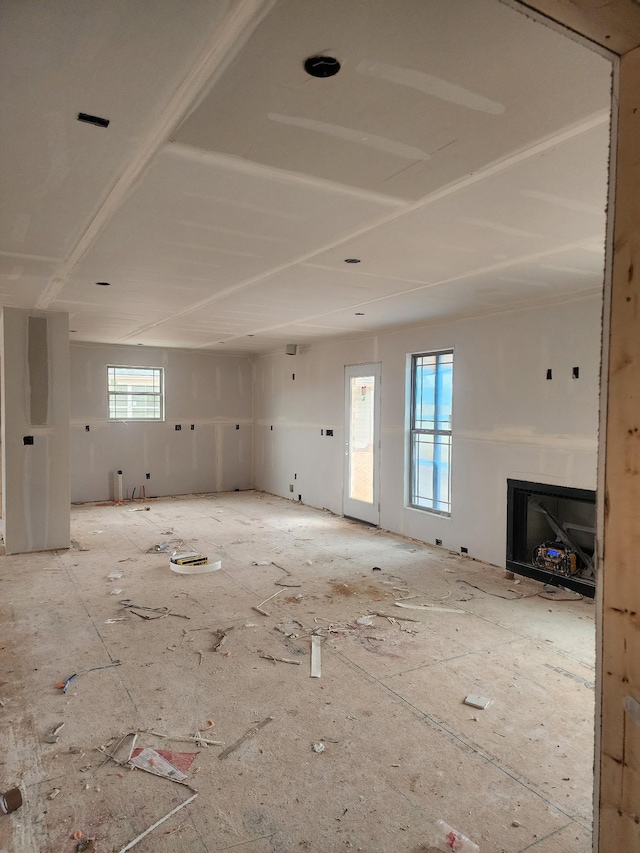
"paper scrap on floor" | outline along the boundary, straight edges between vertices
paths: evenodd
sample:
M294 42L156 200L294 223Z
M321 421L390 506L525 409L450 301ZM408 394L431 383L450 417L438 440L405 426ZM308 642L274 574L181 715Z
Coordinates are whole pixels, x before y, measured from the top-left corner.
M129 762L132 765L147 772L179 782L184 782L188 776L171 763L157 751L150 748L145 748L140 750L135 749Z

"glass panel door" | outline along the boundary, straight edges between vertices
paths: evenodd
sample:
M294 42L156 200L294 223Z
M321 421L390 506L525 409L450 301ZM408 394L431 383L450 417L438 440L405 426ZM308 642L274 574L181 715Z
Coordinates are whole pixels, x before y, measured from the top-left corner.
M379 438L379 386L380 372L379 365L362 365L345 368L345 451L344 514L377 525L379 521L378 474Z

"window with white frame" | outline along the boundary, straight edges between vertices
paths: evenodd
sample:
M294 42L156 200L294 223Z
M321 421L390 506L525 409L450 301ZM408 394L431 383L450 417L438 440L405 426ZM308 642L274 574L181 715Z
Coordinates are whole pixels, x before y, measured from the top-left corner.
M164 395L163 368L107 366L108 399L108 420L151 420L160 421L164 419Z
M411 361L410 460L409 493L409 502L411 506L448 515L451 513L451 473L453 350L413 354Z

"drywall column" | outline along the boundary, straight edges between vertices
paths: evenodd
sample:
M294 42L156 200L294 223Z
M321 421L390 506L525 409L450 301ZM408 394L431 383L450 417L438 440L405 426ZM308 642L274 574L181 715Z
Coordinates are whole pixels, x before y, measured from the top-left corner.
M69 361L68 316L64 314L3 308L1 322L2 410L2 482L4 539L7 554L66 548L70 545L69 437Z
M604 455L604 490L600 482L600 498L604 500L604 528L600 579L602 607L598 640L601 651L601 715L598 808L598 853L640 852L640 145L640 47L622 57L620 65L611 302L606 400L607 404L606 437L601 437L601 451Z

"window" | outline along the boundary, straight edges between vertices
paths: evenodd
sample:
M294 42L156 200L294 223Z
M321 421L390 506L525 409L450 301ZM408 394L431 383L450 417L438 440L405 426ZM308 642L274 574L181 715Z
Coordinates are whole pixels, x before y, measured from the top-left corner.
M411 506L449 515L451 510L451 467L453 351L438 352L412 355L411 392L410 458L410 490L409 501Z
M108 415L110 420L163 420L164 416L163 395L163 368L118 367L110 366L107 368L108 390Z

